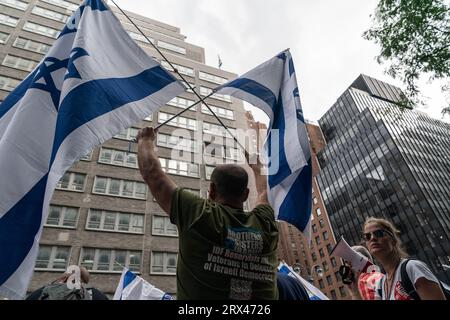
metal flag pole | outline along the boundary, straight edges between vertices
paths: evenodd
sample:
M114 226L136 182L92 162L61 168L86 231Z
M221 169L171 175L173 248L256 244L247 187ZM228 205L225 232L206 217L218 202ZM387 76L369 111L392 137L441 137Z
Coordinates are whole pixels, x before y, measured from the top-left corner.
M167 123L195 105L201 102L206 106L211 113L219 122L226 130L238 145L246 152L245 148L242 145L237 139L230 131L229 129L218 116L217 116L206 102L205 99L209 97L214 94L214 89L209 95L204 98L199 95L194 89L191 85L177 69L173 65L165 56L159 49L143 32L134 22L117 4L114 0L111 0L112 2L121 12L129 21L153 47L170 66L174 71L175 73L179 75L181 79L185 82L191 91L196 95L199 100L194 104L188 107L184 110L168 120L161 124L156 127L156 129ZM130 141L132 142L136 142L136 138L134 141ZM131 147L131 142L130 146Z

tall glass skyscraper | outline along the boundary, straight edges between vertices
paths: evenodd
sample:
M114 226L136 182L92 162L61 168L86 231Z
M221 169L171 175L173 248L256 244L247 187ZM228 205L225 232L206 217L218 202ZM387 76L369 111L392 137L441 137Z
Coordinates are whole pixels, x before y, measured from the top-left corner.
M410 256L425 261L441 280L450 282L450 244L449 240L450 218L450 124L431 118L422 112L399 107L402 96L401 89L362 74L340 97L324 116L318 121L328 145L318 154L321 171L317 178L331 223L337 238L341 235L351 244L359 244L363 221L370 216L383 217L392 221L401 232L401 237L405 248Z

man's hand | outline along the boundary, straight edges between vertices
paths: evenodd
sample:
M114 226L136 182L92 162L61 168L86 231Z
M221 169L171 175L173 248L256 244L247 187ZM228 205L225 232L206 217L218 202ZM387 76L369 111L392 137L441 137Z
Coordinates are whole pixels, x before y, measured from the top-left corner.
M153 148L154 146L154 142L156 139L156 134L157 130L152 127L146 127L140 130L139 130L136 138L138 143L150 143L151 141Z
M253 161L250 157L247 151L245 149L245 156L248 164L252 170L254 175L255 180L255 184L257 191L258 195L258 199L256 205L265 204L269 204L267 194L267 177L264 175L262 173L263 166L260 160L260 156L256 155L256 161Z
M138 162L140 171L143 178L149 187L152 194L157 202L166 213L170 215L172 196L177 187L175 183L165 174L161 167L161 165L155 151L156 130L151 127L140 129L137 136L138 146Z

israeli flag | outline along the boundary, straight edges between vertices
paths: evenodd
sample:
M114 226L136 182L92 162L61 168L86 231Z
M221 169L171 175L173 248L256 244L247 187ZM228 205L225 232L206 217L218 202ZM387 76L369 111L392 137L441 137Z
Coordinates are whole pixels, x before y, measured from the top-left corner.
M278 267L278 271L282 273L284 273L290 276L295 278L302 283L308 293L309 299L312 300L328 300L330 299L317 288L294 271L290 266L283 262L282 261Z
M244 75L217 88L215 92L231 95L246 101L261 109L269 116L270 120L265 148L268 158L269 171L268 180L268 192L269 200L274 209L277 219L285 221L297 227L309 240L310 236L310 224L312 193L312 173L310 147L301 105L294 66L290 51L286 50L268 61L258 66Z
M100 0L86 0L73 15L46 56L36 68L0 105L0 294L12 299L19 299L24 297L33 272L43 225L47 218L50 201L55 187L61 176L80 158L88 153L96 146L143 119L184 90L184 86L144 52L129 36L104 2Z
M174 300L173 297L152 285L126 268L124 268L117 288L114 296L113 300Z

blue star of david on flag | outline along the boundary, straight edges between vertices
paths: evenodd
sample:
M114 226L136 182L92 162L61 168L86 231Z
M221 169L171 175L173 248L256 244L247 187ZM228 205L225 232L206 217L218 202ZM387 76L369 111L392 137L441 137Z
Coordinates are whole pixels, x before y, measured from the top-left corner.
M10 93L0 105L0 208L0 294L10 299L23 299L32 276L37 256L43 225L47 219L50 202L55 187L62 176L74 163L98 145L108 140L125 129L135 125L185 90L184 86L143 51L127 33L106 4L101 0L85 0L69 20L60 35L38 67Z
M36 88L48 92L51 96L54 105L57 111L58 110L61 91L56 85L52 75L63 69L67 70L64 77L64 80L71 78L77 78L81 79L81 76L76 68L74 62L78 59L84 56L88 56L88 53L82 48L74 48L71 53L69 58L62 60L60 60L54 57L47 57L38 67L31 86L31 88Z

